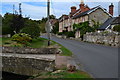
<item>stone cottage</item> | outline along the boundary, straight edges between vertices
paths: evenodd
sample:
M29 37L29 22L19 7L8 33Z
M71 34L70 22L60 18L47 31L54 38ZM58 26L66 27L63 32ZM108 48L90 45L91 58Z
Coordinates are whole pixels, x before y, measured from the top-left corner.
M59 19L59 32L68 31L73 31L73 26L72 28L73 22L73 17L85 11L90 10L90 8L86 5L83 3L83 0L79 6L81 8L78 9L74 6L71 7L71 13L70 11L69 15L67 15L63 14Z
M80 7L77 11L75 6L71 7L71 13L70 11L69 15L62 15L59 19L59 32L68 31L73 31L73 24L77 24L87 21L89 21L89 25L91 26L95 23L91 22L94 20L96 22L100 22L98 23L103 24L107 19L112 17L113 15L113 9L114 7L112 3L109 7L109 13L107 10L100 6L100 5L93 8L89 8L87 5L86 6L82 0L79 6L80 6ZM78 35L78 33L80 33L78 30L76 34ZM76 38L80 37L80 35L75 37L78 37Z

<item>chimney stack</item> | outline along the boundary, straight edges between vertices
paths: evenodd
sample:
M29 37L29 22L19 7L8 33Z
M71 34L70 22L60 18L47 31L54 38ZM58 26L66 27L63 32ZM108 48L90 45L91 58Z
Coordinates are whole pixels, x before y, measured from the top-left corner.
M76 7L74 6L72 6L71 9L71 13L74 13L76 11Z
M79 7L80 7L81 11L85 12L84 11L85 5L83 0L81 0Z
M114 6L112 2L111 5L109 7L109 12L113 17L114 10Z

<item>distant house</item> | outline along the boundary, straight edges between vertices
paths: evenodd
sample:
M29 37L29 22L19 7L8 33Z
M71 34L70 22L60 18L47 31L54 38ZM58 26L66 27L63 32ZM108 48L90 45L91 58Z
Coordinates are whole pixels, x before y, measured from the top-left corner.
M73 17L80 14L81 13L90 9L89 7L82 2L81 3L79 6L81 8L77 9L75 8L77 7L73 6L71 8L71 13L70 11L69 15L67 15L63 14L59 19L59 32L68 31L73 31L73 26L72 28L73 22Z
M102 31L103 30L112 30L114 26L119 25L120 25L120 15L119 17L115 17L109 18L97 29Z
M77 24L87 21L89 21L89 25L91 26L95 23L91 22L94 20L96 22L100 22L98 23L103 24L108 18L112 18L113 14L113 9L114 7L112 3L109 7L109 12L105 9L103 7L99 6L92 8L90 8L86 5L85 5L83 1L82 1L79 6L80 6L80 7L77 11L75 6L71 7L71 11L69 15L62 15L59 19L59 32L68 31L73 31L73 24Z

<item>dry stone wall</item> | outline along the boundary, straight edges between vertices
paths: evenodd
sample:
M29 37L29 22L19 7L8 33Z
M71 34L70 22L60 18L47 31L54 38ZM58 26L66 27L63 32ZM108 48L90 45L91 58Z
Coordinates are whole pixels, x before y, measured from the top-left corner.
M19 48L15 47L17 48L13 47L3 47L2 51L2 55L1 54L0 57L2 56L2 63L3 67L2 66L2 71L9 72L22 75L28 75L30 76L38 74L45 71L53 71L55 67L55 56L58 51L56 48Z
M102 32L98 33L99 32L95 32L93 33L86 33L83 38L83 41L95 43L108 45L113 46L118 46L116 47L120 46L119 43L120 45L120 35L112 32L110 33L106 33Z
M44 71L47 71L48 69L52 71L54 69L55 61L53 60L54 61L48 60L44 60L32 58L28 58L14 57L9 57L3 56L2 59L3 66L2 71L9 72L22 75L30 75L28 76L36 75Z
M59 51L55 48L27 48L13 47L3 47L2 49L2 53L13 53L26 54L55 54Z

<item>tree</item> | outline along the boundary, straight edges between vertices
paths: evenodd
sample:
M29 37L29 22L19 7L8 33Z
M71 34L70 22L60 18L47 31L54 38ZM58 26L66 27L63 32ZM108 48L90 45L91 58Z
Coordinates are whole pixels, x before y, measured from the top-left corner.
M45 30L45 24L47 23L43 22L40 24L39 25L40 29L42 33L43 33L47 32Z
M32 38L36 38L40 36L40 28L37 22L30 20L26 20L25 24L26 28L25 26L23 29L22 28L20 32L23 33L25 33L31 35Z
M12 19L12 23L11 26L14 32L15 31L17 33L21 32L20 31L24 26L24 20L22 16L20 15L16 15L14 14Z
M3 25L2 30L2 34L9 34L14 35L15 34L14 31L17 33L21 32L20 31L20 28L21 30L24 26L24 18L20 15L14 14L14 15L10 13L6 13L3 18L3 19L2 23L3 21L2 27Z
M57 34L59 30L59 22L56 22L53 28L52 32L55 34Z
M2 33L3 35L8 34L12 34L13 32L12 28L10 27L12 22L13 15L9 13L6 13L3 18L2 21Z

